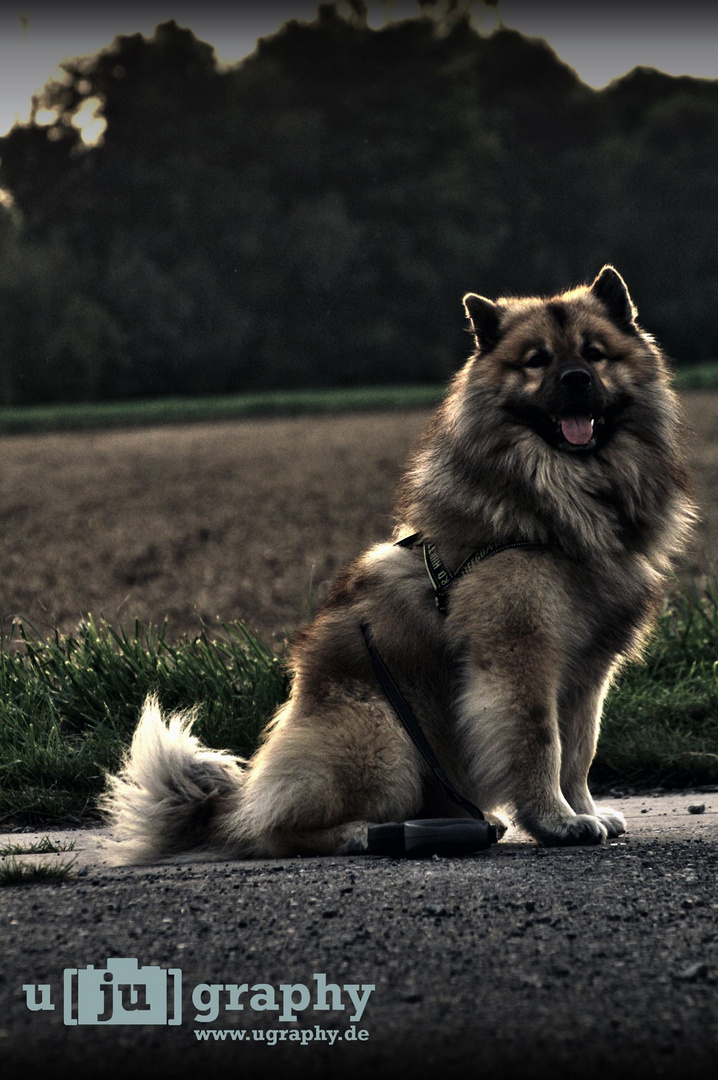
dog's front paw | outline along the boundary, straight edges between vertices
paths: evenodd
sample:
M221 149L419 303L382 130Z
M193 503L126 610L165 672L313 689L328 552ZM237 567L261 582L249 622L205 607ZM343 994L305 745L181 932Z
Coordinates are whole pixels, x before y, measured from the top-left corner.
M621 835L626 832L626 822L622 813L607 807L596 807L596 815L606 828L609 838L613 838Z
M607 826L596 816L584 814L579 814L562 818L532 822L526 824L527 829L536 840L543 846L565 846L596 845L604 843L609 835Z

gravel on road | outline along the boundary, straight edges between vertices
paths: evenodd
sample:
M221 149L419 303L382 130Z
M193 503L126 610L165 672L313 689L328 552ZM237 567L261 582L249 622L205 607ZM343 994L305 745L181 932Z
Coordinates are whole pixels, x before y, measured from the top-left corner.
M0 888L0 1057L2 1076L86 1077L238 1075L415 1077L467 1073L478 1077L683 1078L707 1080L718 1068L718 792L670 795L642 795L610 801L628 815L629 835L597 848L542 849L515 834L488 852L466 859L397 860L361 857L256 861L198 861L138 868L111 868L99 862L92 834L74 832L78 862L65 883ZM136 1023L145 1006L157 1004L150 983L121 986L106 969L109 958L135 959L141 967L181 973L162 977L182 994L165 1019ZM28 834L13 834L0 844L28 842ZM43 861L72 857L66 854L26 857Z

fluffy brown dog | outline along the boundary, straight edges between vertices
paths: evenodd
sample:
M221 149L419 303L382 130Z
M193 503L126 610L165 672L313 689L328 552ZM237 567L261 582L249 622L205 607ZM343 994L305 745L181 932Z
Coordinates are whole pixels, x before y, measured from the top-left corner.
M506 811L541 844L596 844L626 829L620 813L595 806L587 785L605 693L622 660L636 654L661 605L662 577L684 537L691 517L679 412L660 349L635 322L635 310L620 274L606 266L593 283L552 298L490 300L469 293L464 302L476 340L476 352L454 379L402 481L394 541L373 547L343 574L322 611L293 647L291 697L269 724L261 747L249 763L203 748L190 733L190 716L162 719L156 701L148 702L120 776L111 778L103 804L113 826L117 861L147 861L199 846L239 855L328 854L366 850L368 824L456 812L437 795L431 774L401 726L374 675L360 627L365 623L455 787L500 822ZM423 540L444 565L455 569L479 547L504 548L454 580L442 615L421 552ZM410 547L395 544L410 534L418 534Z

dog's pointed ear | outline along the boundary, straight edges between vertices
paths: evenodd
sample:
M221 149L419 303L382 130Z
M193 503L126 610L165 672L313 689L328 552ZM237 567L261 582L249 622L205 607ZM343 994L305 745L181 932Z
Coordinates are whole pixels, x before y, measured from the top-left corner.
M472 293L464 295L463 301L464 307L476 339L477 346L481 352L488 352L497 344L500 337L500 329L499 306L485 297Z
M624 331L635 331L635 320L637 312L624 281L620 274L611 265L605 265L591 286L591 291L601 302L607 310L610 317L615 324Z

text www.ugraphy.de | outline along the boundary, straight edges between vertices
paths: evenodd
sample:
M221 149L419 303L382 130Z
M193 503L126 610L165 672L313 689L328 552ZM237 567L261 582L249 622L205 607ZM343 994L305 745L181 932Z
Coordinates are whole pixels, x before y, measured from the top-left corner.
M261 1042L272 1045L282 1042L290 1042L307 1045L313 1042L325 1042L331 1045L338 1041L367 1041L369 1037L368 1029L359 1029L353 1025L343 1031L336 1029L327 1029L315 1024L314 1028L301 1030L295 1029L211 1029L195 1029L194 1034L197 1041L210 1042L214 1041Z

